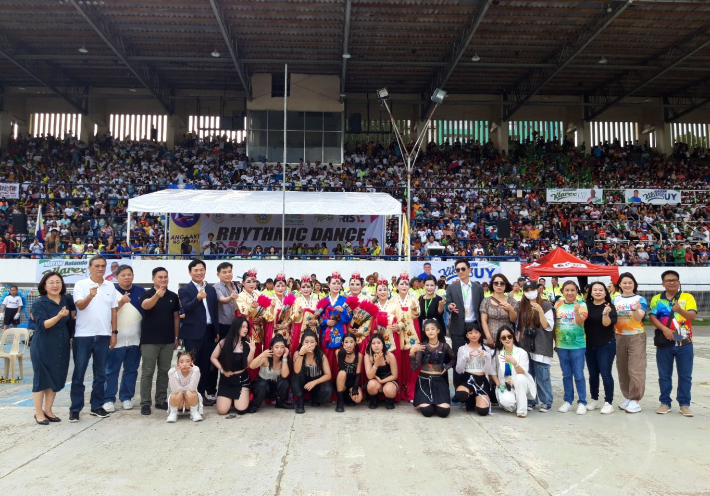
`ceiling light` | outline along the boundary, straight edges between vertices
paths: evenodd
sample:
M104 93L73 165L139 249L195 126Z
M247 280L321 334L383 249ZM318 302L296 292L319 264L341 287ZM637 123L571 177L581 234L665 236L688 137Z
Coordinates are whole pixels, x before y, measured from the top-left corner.
M604 65L602 64L607 64L608 60L605 56L603 56L599 59L598 63Z
M342 56L343 59L350 59L351 57L351 55L350 54L346 52L347 53L343 53Z
M219 58L220 56L220 54L216 49L211 52L211 56L215 58Z
M444 98L447 96L447 92L439 88L436 88L431 97L431 101L437 104L439 104L443 103Z
M611 13L612 11L612 9L610 5L608 3L606 11L607 13Z
M474 62L477 62L481 60L481 58L476 52L473 57L470 59Z
M88 49L83 45L77 50L81 53L84 54L88 53Z
M388 99L389 95L387 88L384 88L377 90L376 93L379 100L384 100Z
M650 102L650 98L646 98L642 101L646 102Z
M338 96L341 98L345 98L347 95L343 93L342 93Z
M19 89L18 90L24 91L26 88L21 86L17 88Z
M134 88L129 88L128 92L129 91L131 92L135 92L138 91Z

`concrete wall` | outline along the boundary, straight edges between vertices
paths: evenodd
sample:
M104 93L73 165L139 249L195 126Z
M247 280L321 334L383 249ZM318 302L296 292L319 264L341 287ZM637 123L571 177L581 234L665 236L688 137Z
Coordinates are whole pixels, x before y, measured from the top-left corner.
M340 76L320 75L310 75L290 73L290 96L288 100L288 111L309 111L342 112L344 107L340 102ZM253 100L246 106L251 110L283 110L283 98L271 98L272 74L258 73L252 76ZM283 73L275 73L272 77L284 79Z

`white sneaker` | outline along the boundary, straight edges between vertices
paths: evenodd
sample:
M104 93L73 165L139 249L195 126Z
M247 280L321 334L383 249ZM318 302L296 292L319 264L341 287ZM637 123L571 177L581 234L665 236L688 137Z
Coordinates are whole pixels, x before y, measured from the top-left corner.
M596 400L591 400L586 406L587 410L589 411L593 411L597 408L598 404L598 401Z
M122 406L124 410L129 410L134 408L134 406L131 400L126 400L122 402Z
M565 413L567 413L569 410L571 406L572 405L568 402L564 402L558 409L558 412Z
M609 414L613 413L614 409L612 405L607 402L605 402L603 407L601 408L600 413L603 414Z
M626 409L627 414L628 413L636 413L641 412L642 409L640 405L637 401L633 400L632 399Z
M106 402L103 404L103 408L106 412L110 413L114 413L115 411L115 407L113 402Z
M203 420L203 419L202 415L198 412L198 409L196 405L195 407L191 408L190 411L190 416L193 422L198 422Z
M576 413L578 415L583 415L587 413L587 409L586 405L579 403L577 408Z
M206 394L205 393L205 398L212 401L216 401L216 395Z
M625 399L625 401L621 404L619 406L620 409L625 410L626 410L629 405L631 401L630 399Z
M177 422L178 416L178 408L175 406L169 406L169 413L167 418L167 422L169 423L173 423Z

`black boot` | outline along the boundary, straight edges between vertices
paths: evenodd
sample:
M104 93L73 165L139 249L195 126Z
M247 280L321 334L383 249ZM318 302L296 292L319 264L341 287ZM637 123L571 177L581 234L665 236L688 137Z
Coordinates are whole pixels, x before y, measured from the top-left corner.
M343 393L343 397L344 405L347 406L356 406L356 404L351 397L348 391L347 390Z
M390 410L395 408L394 398L386 398L386 409Z
M335 411L340 413L344 412L344 401L343 397L344 393L338 390L337 395L337 405Z
M299 396L296 402L296 406L295 410L297 414L304 414L305 412L303 396Z
M377 409L378 407L378 395L376 394L370 396L370 400L369 409Z
M277 399L275 404L275 408L280 409L294 409L294 404L291 402L286 401L279 399Z

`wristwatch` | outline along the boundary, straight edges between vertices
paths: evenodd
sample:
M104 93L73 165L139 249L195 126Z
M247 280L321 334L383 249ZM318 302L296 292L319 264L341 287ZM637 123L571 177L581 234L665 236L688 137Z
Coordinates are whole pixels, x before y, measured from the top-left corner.
M112 333L113 335L117 335L118 333L118 331L117 330L113 330Z

